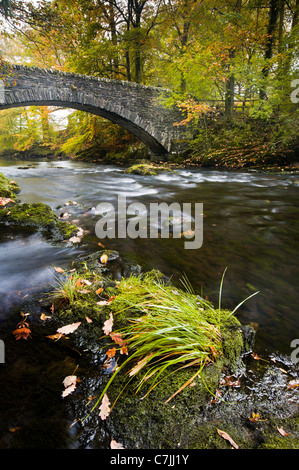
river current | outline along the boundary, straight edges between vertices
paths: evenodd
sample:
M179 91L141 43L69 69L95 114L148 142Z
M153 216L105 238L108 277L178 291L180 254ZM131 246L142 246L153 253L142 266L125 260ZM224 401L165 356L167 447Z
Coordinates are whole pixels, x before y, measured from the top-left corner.
M107 249L117 250L125 261L133 266L138 265L141 270L158 269L180 286L181 275L186 275L195 290L217 304L221 275L227 267L223 288L222 301L224 307L233 308L244 299L255 292L259 292L238 309L238 317L242 323L256 325L256 349L261 352L277 351L284 354L291 354L291 341L299 337L298 306L299 258L299 179L295 174L273 173L264 173L253 171L231 171L200 169L184 169L152 176L125 174L122 168L74 161L9 161L0 160L0 171L18 183L22 189L19 198L23 203L43 202L52 207L58 215L67 212L69 221L74 221L88 233L79 246L68 243L52 244L41 235L14 235L8 230L1 227L0 242L0 284L1 320L6 318L17 294L29 292L53 282L53 275L48 268L52 266L67 267L75 258L83 253L90 253L99 249L98 242L102 242ZM203 203L203 245L197 249L185 249L183 239L169 238L120 238L100 240L96 237L95 228L99 216L96 212L97 205L104 202L112 203L117 211L118 196L126 196L127 204L134 202L142 203L146 206L155 203ZM76 204L66 205L70 200Z

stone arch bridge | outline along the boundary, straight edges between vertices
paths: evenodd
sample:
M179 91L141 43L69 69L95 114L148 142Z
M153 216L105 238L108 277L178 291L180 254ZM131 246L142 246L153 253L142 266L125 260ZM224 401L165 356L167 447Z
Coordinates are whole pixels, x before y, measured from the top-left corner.
M163 88L146 86L130 82L108 79L25 66L5 64L0 68L0 84L2 88L0 95L0 110L23 106L57 106L86 111L107 119L125 128L146 144L152 155L166 158L170 154L175 154L186 148L188 140L191 136L189 130L183 126L174 125L184 118L177 107L170 108L164 104L171 92Z

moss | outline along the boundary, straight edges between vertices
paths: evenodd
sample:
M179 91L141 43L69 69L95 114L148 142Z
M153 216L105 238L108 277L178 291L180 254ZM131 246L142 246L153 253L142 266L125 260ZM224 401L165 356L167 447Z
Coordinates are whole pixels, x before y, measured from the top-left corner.
M131 174L137 174L145 176L146 175L150 175L155 176L159 173L164 172L168 172L173 171L169 166L163 165L157 165L149 163L141 163L132 166L126 169L124 173Z
M49 206L41 203L30 204L24 203L20 204L11 205L0 210L0 223L4 223L8 225L20 227L28 227L35 230L41 231L59 240L64 239L68 239L78 231L78 227L65 221L60 221L59 219Z
M0 197L10 198L15 200L16 196L20 191L20 188L18 184L14 181L8 178L1 173L0 174Z

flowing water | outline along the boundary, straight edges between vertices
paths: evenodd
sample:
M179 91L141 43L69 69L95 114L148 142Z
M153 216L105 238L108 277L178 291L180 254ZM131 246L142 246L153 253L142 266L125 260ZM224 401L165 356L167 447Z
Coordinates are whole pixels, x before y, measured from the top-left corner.
M18 183L21 188L20 198L22 202L42 202L51 206L58 215L67 211L70 215L69 219L88 232L83 244L76 246L68 243L52 244L40 234L21 234L2 227L0 234L0 320L5 323L12 308L26 294L54 282L49 266L66 267L79 255L96 251L100 240L109 250L117 250L126 263L140 266L142 270L158 269L180 286L180 277L185 274L195 290L217 303L221 275L227 267L223 288L222 303L224 307L233 308L244 299L255 292L260 292L240 307L238 317L243 324L253 323L257 329L255 349L259 354L276 352L288 355L292 352L291 341L299 337L298 306L299 260L299 178L293 174L269 174L251 171L220 171L201 169L179 170L174 173L165 173L155 176L127 175L118 167L70 161L32 162L17 161L9 162L1 160L0 171ZM112 203L116 209L119 195L126 196L128 204L135 202L143 203L147 207L154 202L203 204L203 245L197 250L183 248L185 239L169 238L121 238L99 240L95 235L95 226L100 217L96 212L97 205L103 202ZM69 201L76 201L71 205L62 205Z

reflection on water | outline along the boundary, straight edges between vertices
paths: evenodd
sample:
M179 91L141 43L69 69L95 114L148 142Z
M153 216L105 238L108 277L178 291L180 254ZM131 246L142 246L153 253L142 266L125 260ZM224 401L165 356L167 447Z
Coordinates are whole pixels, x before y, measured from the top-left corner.
M254 322L259 325L257 337L257 349L271 351L276 350L290 355L290 342L299 336L297 301L298 296L299 232L298 175L264 174L254 172L199 170L184 170L152 176L126 175L121 168L76 162L8 162L0 161L0 171L18 182L21 188L20 199L24 202L45 202L59 213L66 210L79 225L90 232L89 243L80 248L67 245L52 245L38 235L23 237L17 235L12 239L8 231L2 230L0 249L0 296L3 307L9 295L52 281L48 266L66 264L83 251L93 251L98 248L94 230L98 218L95 209L100 202L111 202L117 207L118 195L126 196L128 205L132 202L142 202L146 207L153 202L204 203L204 236L202 248L196 250L184 250L184 239L128 239L102 240L107 248L116 249L129 262L141 265L145 269L158 268L177 283L184 272L196 290L216 301L222 273L227 265L223 296L223 306L233 307L256 290L260 293L239 309L239 318L244 323ZM74 205L62 206L66 201L76 201Z

